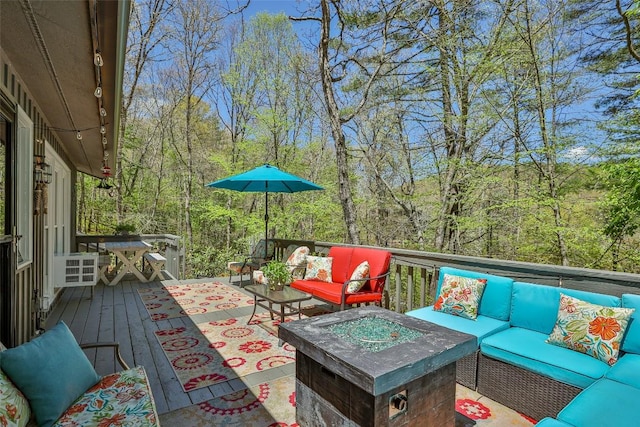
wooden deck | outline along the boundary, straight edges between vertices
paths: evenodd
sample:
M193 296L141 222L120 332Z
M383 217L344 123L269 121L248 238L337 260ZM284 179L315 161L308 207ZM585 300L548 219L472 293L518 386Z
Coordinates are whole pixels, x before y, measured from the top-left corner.
M66 288L47 320L46 327L50 328L62 319L67 324L79 343L103 341L120 343L122 356L131 367L141 365L146 369L158 411L160 415L282 377L295 375L295 364L291 363L283 366L255 373L205 388L184 392L154 334L158 330L185 326L189 322L198 323L250 315L253 310L252 306L153 322L136 290L140 288L159 287L163 284L198 283L205 281L218 281L228 284L228 277L222 278L142 283L135 281L123 281L114 287L97 285L92 299L90 288ZM524 426L533 425L514 412L492 401L491 405L493 413L491 421L486 424L481 420L478 425L490 427L507 425ZM115 360L111 349L87 350L87 354L99 374L108 374L122 369ZM467 390L464 394L475 400L490 401L475 392ZM457 386L457 390L463 390L463 386ZM236 289L241 290L235 281Z
M185 393L175 375L154 334L156 330L182 326L187 322L197 323L234 317L250 315L253 307L245 307L202 315L152 322L137 292L138 288L160 287L161 282L142 283L135 281L123 281L113 287L98 284L94 289L94 295L91 300L91 288L66 288L47 320L47 329L62 320L67 324L78 341L82 343L101 341L116 341L120 343L122 356L131 367L141 365L146 368L159 415L201 402L277 378L295 374L295 364L290 364L263 372L258 372L244 377ZM98 373L102 375L121 370L114 360L112 349L98 349L87 353ZM228 278L192 280L193 283L205 280L216 280L228 284ZM165 281L162 283L169 284L177 282Z

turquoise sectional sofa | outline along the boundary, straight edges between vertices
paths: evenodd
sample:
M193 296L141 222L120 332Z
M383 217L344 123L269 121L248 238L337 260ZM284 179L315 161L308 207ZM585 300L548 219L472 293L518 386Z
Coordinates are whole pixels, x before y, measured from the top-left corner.
M577 396L557 414L556 419L549 417L543 419L536 425L542 427L609 427L632 426L640 425L640 412L637 405L640 401L640 295L628 294L622 294L622 306L636 309L627 330L621 349L624 353L614 365L604 373L604 377L594 382Z
M487 279L487 283L478 307L478 318L474 321L436 311L431 306L411 311L406 314L417 318L441 325L457 331L466 333L476 337L478 346L483 339L491 335L509 328L509 321L511 306L511 300L513 280L505 277L479 273L470 271L447 267L441 267L437 286L436 295L439 295L445 273L447 274L466 277ZM459 383L473 389L476 389L478 350L476 352L458 361L456 368L456 376Z
M441 267L436 295L439 293L444 274L487 279L487 283L478 306L478 318L472 320L436 311L430 306L408 312L409 315L476 336L478 341L478 351L475 355L476 372L473 379L463 363L457 364L457 381L486 396L535 419L542 420L539 424L544 427L563 426L575 427L640 425L634 405L627 405L629 398L640 402L640 319L640 295L625 294L621 297L515 281L505 277L446 267ZM612 366L589 355L545 342L556 323L561 293L598 305L614 307L627 307L636 309L629 324L621 346L621 358ZM604 412L615 411L615 417L603 415L599 418L591 413L605 408Z

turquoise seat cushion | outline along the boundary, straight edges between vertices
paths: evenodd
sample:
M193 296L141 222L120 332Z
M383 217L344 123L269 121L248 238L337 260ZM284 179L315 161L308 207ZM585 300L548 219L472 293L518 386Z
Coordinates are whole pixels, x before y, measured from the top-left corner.
M630 353L623 356L609 369L605 375L606 378L630 385L639 389L640 389L640 355L632 354Z
M29 342L3 352L0 361L2 369L22 392L29 402L33 413L39 426L51 426L76 399L101 379L98 375L66 325L60 321L56 326Z
M625 352L630 353L640 354L640 295L630 294L622 294L622 306L626 308L634 308L635 310L628 325L621 349Z
M483 339L480 344L481 352L488 356L554 379L563 383L581 388L585 388L595 381L603 377L609 368L608 364L585 354L546 343L547 335L539 332L521 328L512 327L504 331L489 336Z
M444 274L453 275L477 279L485 278L487 282L481 299L478 308L478 314L504 321L508 321L510 316L512 288L513 280L509 278L505 277L465 270L448 267L441 267L440 270L436 296L438 295L444 278Z
M434 306L430 306L407 312L407 315L433 323L461 332L476 336L476 345L479 345L480 341L486 337L492 334L509 328L509 322L498 320L491 317L480 315L474 320L467 319L462 317L432 310Z
M553 418L547 417L535 424L536 427L575 427L572 425L567 423Z
M621 307L621 298L614 296L543 285L521 282L514 282L513 287L510 322L512 326L533 330L547 335L550 334L556 322L561 293L595 304L606 306Z
M560 420L581 427L611 427L638 426L638 402L640 402L640 389L608 379L601 379L590 386L575 397L556 417Z

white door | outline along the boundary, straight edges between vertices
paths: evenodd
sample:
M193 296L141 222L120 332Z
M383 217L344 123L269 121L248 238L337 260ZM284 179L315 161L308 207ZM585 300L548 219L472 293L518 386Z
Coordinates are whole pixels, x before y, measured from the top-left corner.
M41 303L41 308L46 311L54 298L54 274L53 270L54 254L70 253L70 236L69 227L71 211L71 187L70 170L55 152L47 142L45 150L46 163L51 164L52 180L48 187L47 213L44 219L45 228L44 235L44 252L45 256L44 273L44 288Z

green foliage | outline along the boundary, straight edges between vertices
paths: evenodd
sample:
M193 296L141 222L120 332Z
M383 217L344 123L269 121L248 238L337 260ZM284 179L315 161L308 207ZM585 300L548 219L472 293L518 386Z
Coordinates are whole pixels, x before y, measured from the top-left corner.
M447 239L457 240L456 253L535 262L561 263L557 236L564 235L571 265L640 271L640 163L637 159L640 116L636 108L626 109L598 132L588 123L566 119L581 115L585 108L582 82L588 82L603 107L613 111L636 106L637 73L620 73L629 58L611 20L614 4L572 2L582 13L562 14L565 3L556 4L551 15L537 2L529 13L515 3L501 34L496 31L504 10L499 3L407 3L387 22L381 22L390 3L335 2L344 9L345 32L330 41L334 64L335 91L342 117L357 115L343 127L348 140L348 170L362 243L429 250L436 248L435 236L446 222ZM264 195L206 188L205 184L268 162L324 186L325 191L269 195L269 236L343 243L346 233L337 175L336 155L318 77L315 32L308 41L301 38L286 15L258 14L243 25L223 19L218 48L205 62L216 65L220 72L190 94L197 106L191 110L187 129L185 84L187 76L180 73L177 53L160 44L152 57L167 59L150 65L141 76L128 119L122 150L116 154L122 159L121 212L116 212L118 190L95 190L95 179L84 178L78 184L78 230L90 233L112 233L118 223L133 223L140 233L172 233L183 237L187 251L187 277L227 275L226 263L247 252L250 242L264 235ZM581 33L578 23L566 20L567 16L582 19L602 17L590 31L606 34L606 48L569 52ZM613 160L599 164L600 157L584 164L564 154L606 142ZM534 64L540 69L542 107L549 126L543 136L538 112ZM525 16L535 30L533 57L524 42ZM605 91L594 76L594 69L616 85ZM369 77L381 60L388 61L370 88ZM454 99L450 111L444 111L444 85ZM166 20L166 35L179 36L171 20ZM187 217L192 227L193 242L187 242ZM359 102L364 88L370 89L362 107ZM556 224L553 208L557 205L561 220ZM631 15L635 20L638 2L634 2ZM576 62L577 54L590 63ZM616 261L607 255L616 249ZM439 28L443 21L452 28Z
M288 285L291 281L291 274L288 267L285 262L275 261L271 261L261 268L264 275L267 279L270 287L275 288L276 285Z
M613 240L618 240L634 234L640 226L640 158L630 158L623 161L605 164L603 168L604 178L607 186L608 192L604 202L605 216L604 233Z
M235 260L235 251L226 251L214 246L204 244L195 246L191 252L191 256L188 263L190 270L189 277L199 278L202 277L219 277L228 274L227 266L227 262Z
M133 224L127 223L120 223L115 226L115 234L130 234L135 232L137 227Z

